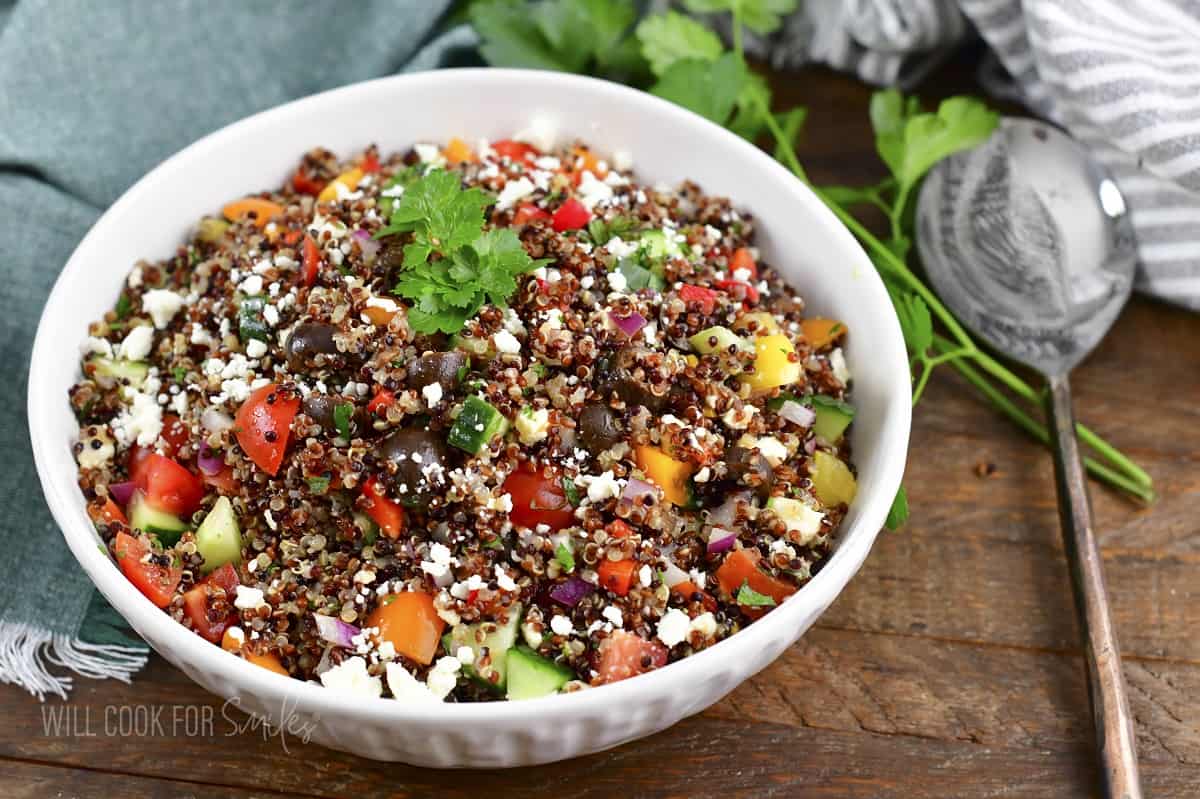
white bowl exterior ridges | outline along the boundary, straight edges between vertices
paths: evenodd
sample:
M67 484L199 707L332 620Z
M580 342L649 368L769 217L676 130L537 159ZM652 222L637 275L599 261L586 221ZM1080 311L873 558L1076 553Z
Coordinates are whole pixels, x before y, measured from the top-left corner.
M28 409L35 459L48 504L75 556L107 599L153 648L207 689L259 714L314 728L313 741L367 757L435 767L506 767L550 762L596 751L657 732L717 701L784 652L824 611L862 564L885 518L903 473L910 423L910 388L901 332L882 284L857 242L813 194L773 160L731 133L676 106L613 83L550 72L466 68L387 78L328 91L248 118L197 141L150 172L115 203L80 243L56 283L39 325L30 371ZM509 137L538 119L551 124L561 140L583 139L602 152L628 151L639 179L649 183L694 180L709 194L727 196L754 215L762 256L802 292L812 312L842 320L850 331L845 355L854 377L854 454L860 491L841 530L837 550L817 578L763 619L710 649L653 673L599 688L529 701L434 706L347 697L263 670L208 643L169 618L139 594L101 550L76 481L72 447L78 428L67 402L67 389L78 377L77 356L88 323L110 308L128 271L138 259L169 256L196 222L232 198L282 184L303 152L320 145L347 156L373 142L386 152L424 141Z

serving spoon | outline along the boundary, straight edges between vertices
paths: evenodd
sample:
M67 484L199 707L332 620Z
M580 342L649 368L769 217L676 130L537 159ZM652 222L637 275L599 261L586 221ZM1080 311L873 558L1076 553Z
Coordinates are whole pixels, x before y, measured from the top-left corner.
M927 273L942 299L964 324L997 350L1039 371L1047 378L1046 411L1051 423L1060 519L1087 660L1089 690L1106 795L1114 799L1141 799L1132 721L1077 439L1068 376L1071 369L1093 350L1111 326L1130 294L1136 260L1135 239L1122 196L1107 170L1070 137L1048 124L1028 119L1006 118L987 142L944 159L930 172L920 193L917 215L918 246Z

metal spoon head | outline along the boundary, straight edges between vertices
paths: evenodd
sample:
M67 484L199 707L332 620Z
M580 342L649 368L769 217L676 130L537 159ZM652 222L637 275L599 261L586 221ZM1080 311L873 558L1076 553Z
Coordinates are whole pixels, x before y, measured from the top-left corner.
M999 351L1048 375L1064 375L1092 351L1109 329L1130 294L1136 263L1135 239L1123 197L1108 171L1069 136L1044 122L1006 117L989 140L977 147L945 158L928 174L920 194L917 213L917 240L925 270L942 300L966 326Z

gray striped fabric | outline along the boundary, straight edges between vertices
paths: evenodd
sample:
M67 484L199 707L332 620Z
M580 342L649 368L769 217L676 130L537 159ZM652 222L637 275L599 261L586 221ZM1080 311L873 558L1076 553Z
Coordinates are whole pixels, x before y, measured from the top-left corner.
M974 30L990 47L994 61L981 72L986 86L998 96L1019 98L1035 113L1062 126L1091 149L1111 169L1128 202L1138 235L1141 264L1137 285L1141 292L1200 311L1200 1L1192 0L807 0L776 35L753 44L780 68L815 60L852 72L868 82L909 87Z

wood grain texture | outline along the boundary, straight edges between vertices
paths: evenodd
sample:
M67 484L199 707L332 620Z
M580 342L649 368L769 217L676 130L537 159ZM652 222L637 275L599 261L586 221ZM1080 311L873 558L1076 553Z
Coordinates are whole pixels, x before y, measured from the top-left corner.
M779 660L714 707L654 737L572 762L531 769L478 773L433 771L368 761L294 741L237 732L216 700L157 657L132 685L79 680L68 707L100 724L111 706L210 708L214 724L204 735L190 736L168 724L135 738L54 734L43 727L47 710L13 687L0 686L0 795L17 797L70 796L469 796L473 795L705 797L1087 797L1096 795L1096 775L1081 656L1057 520L1050 457L982 402L954 372L941 370L915 415L907 485L914 514L903 532L882 534L862 571L813 630ZM1077 416L1141 462L1152 474L1163 498L1151 509L1140 508L1093 483L1092 496L1129 683L1147 796L1200 796L1200 474L1200 316L1135 299L1104 343L1073 377ZM811 107L801 155L818 182L864 184L881 176L865 114L871 90L846 77L815 69L771 78L779 98ZM970 88L971 71L958 62L944 69L928 88L931 99Z

